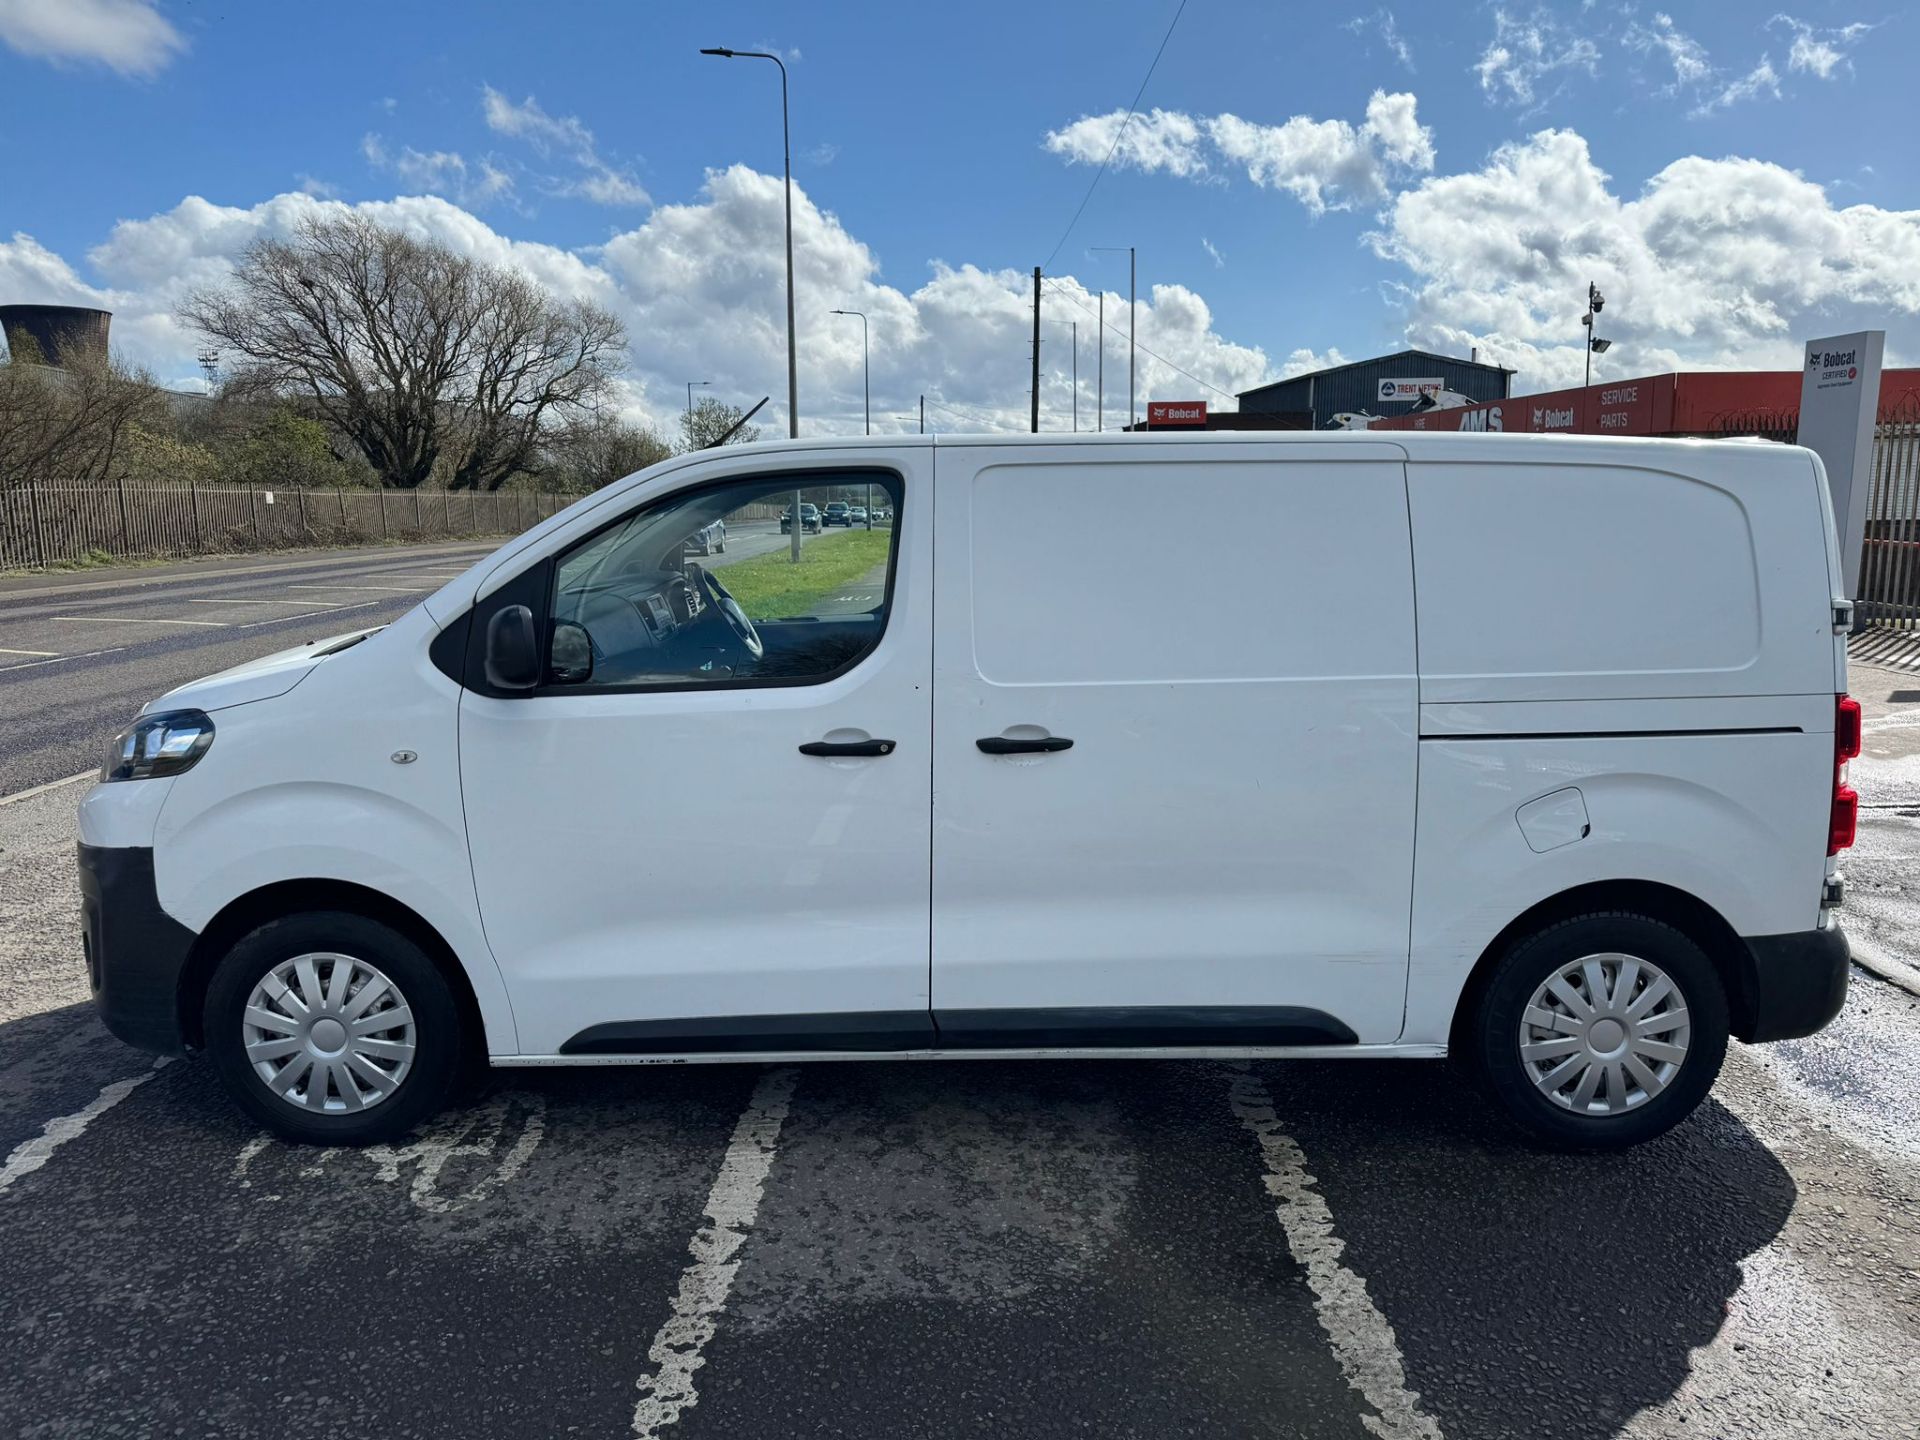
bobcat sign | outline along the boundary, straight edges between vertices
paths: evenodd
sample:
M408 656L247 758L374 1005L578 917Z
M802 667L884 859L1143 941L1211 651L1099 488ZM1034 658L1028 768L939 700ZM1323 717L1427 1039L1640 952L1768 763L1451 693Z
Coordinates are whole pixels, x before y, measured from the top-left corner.
M1814 450L1822 459L1840 538L1845 591L1850 598L1857 592L1862 555L1874 426L1881 384L1884 331L1869 331L1812 340L1806 345L1801 384L1797 443Z

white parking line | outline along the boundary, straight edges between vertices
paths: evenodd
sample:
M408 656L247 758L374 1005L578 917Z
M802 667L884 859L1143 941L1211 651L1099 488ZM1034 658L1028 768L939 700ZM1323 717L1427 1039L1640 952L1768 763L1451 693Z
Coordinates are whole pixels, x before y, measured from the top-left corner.
M28 656L57 657L61 652L48 652L35 650L15 649L0 646L0 654Z
M1370 1300L1364 1280L1341 1262L1345 1244L1335 1233L1330 1212L1305 1165L1305 1157L1296 1141L1282 1129L1267 1087L1245 1064L1235 1066L1230 1092L1230 1107L1259 1144L1267 1171L1264 1187L1278 1203L1276 1211L1295 1261L1304 1268L1317 1315L1346 1380L1378 1413L1360 1418L1367 1431L1383 1440L1443 1440L1438 1423L1420 1407L1418 1394L1407 1387L1402 1356L1392 1326Z
M97 656L118 653L128 647L122 646L64 655L59 655L52 658L24 662L0 667L0 673L11 671L37 667Z
M227 599L189 598L186 603L197 603L215 605L226 605L239 604L295 606L322 603L300 600L286 600L243 598Z
M317 584L290 584L285 587L289 590L313 590L418 594L423 592L424 586L399 587L393 586L332 585Z
M97 778L99 771L98 766L74 775L46 783L0 797L0 806L23 801L59 788L86 780Z
M107 1084L82 1110L47 1121L42 1134L20 1143L0 1166L0 1193L4 1193L15 1181L44 1167L59 1147L81 1136L93 1120L120 1103L136 1088L152 1078L171 1058L162 1056L144 1073Z
M380 601L369 601L331 606L327 606L293 615L276 617L269 619L241 624L236 628L258 628L265 625L276 625L315 616L328 615L348 610L384 603Z
M671 1314L655 1336L647 1355L654 1369L637 1382L642 1394L633 1415L633 1434L647 1440L677 1422L682 1412L699 1403L693 1376L704 1363L703 1350L715 1333L717 1315L724 1309L740 1261L735 1257L755 1221L778 1138L791 1101L797 1073L791 1068L770 1070L761 1078L735 1126L723 1163L710 1191L704 1211L712 1223L697 1230L688 1247L694 1260L683 1270Z
M205 628L230 628L226 622L202 622L180 619L89 616L52 616L51 620L63 622L115 623L124 624L161 624L184 625Z

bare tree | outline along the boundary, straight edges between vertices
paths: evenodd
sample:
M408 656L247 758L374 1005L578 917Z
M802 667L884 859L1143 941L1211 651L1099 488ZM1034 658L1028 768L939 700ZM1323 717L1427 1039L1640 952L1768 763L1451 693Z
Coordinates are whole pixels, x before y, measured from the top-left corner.
M568 490L591 490L603 487L671 456L674 449L651 428L627 422L604 413L572 420L557 429L545 442L543 478Z
M706 448L716 443L741 421L743 414L741 409L710 396L703 396L690 412L681 412L682 450L690 451ZM759 438L759 427L746 424L733 434L727 443L751 443Z
M24 336L14 336L12 362L0 368L0 487L16 487L32 482L100 483L124 474L128 438L138 429L165 427L167 420L166 400L147 375L117 361L80 355L59 369L41 364Z
M562 303L516 271L479 262L351 213L304 219L291 238L256 240L241 256L230 284L190 296L179 316L241 361L232 388L300 399L365 457L385 484L413 489L439 473L454 488L495 489L532 463L544 428L595 403L617 371L626 336L617 318L585 302Z

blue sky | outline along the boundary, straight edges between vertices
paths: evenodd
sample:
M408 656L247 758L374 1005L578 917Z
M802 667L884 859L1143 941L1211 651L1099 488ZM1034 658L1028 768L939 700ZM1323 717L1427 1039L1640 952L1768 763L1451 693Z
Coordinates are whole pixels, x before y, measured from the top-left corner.
M0 0L7 121L0 139L0 298L109 302L123 348L170 380L190 376L194 340L169 319L183 277L215 280L224 258L317 200L364 205L621 308L635 348L630 398L637 413L667 416L681 379L711 374L734 394L781 390L777 270L763 263L780 161L777 71L765 62L701 58L700 45L780 50L790 61L796 178L810 204L803 275L804 411L843 424L858 386L858 326L822 316L834 304L874 311L875 393L890 414L927 389L962 414L1004 419L1025 406L1018 277L1039 262L1068 280L1048 318L1082 319L1083 370L1093 368L1089 288L1125 294L1125 260L1087 247L1137 244L1143 297L1169 286L1141 337L1195 378L1156 369L1148 393L1211 398L1332 353L1355 359L1411 341L1450 350L1477 343L1539 389L1576 373L1584 279L1599 278L1618 320L1614 375L1693 365L1789 364L1803 336L1864 323L1887 326L1894 359L1920 356L1920 169L1911 154L1916 19L1890 4L1600 4L1331 7L1189 0L1118 151L1071 235L1059 243L1175 11L1177 0L1038 6L281 5L134 0ZM1066 332L1048 327L1049 371L1067 368Z

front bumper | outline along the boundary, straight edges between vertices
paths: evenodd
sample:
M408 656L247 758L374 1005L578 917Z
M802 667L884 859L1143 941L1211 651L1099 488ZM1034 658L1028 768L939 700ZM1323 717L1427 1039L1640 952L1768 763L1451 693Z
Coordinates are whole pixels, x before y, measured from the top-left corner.
M186 1047L179 1002L180 984L196 935L163 911L157 897L152 848L78 845L83 935L91 988L99 1015L109 1031L129 1044L160 1053L181 1053Z
M1846 998L1850 973L1850 947L1839 925L1831 920L1820 928L1805 932L1748 938L1744 940L1750 959L1742 1003L1737 1007L1735 1033L1742 1041L1759 1042L1804 1037L1822 1029L1838 1015Z

